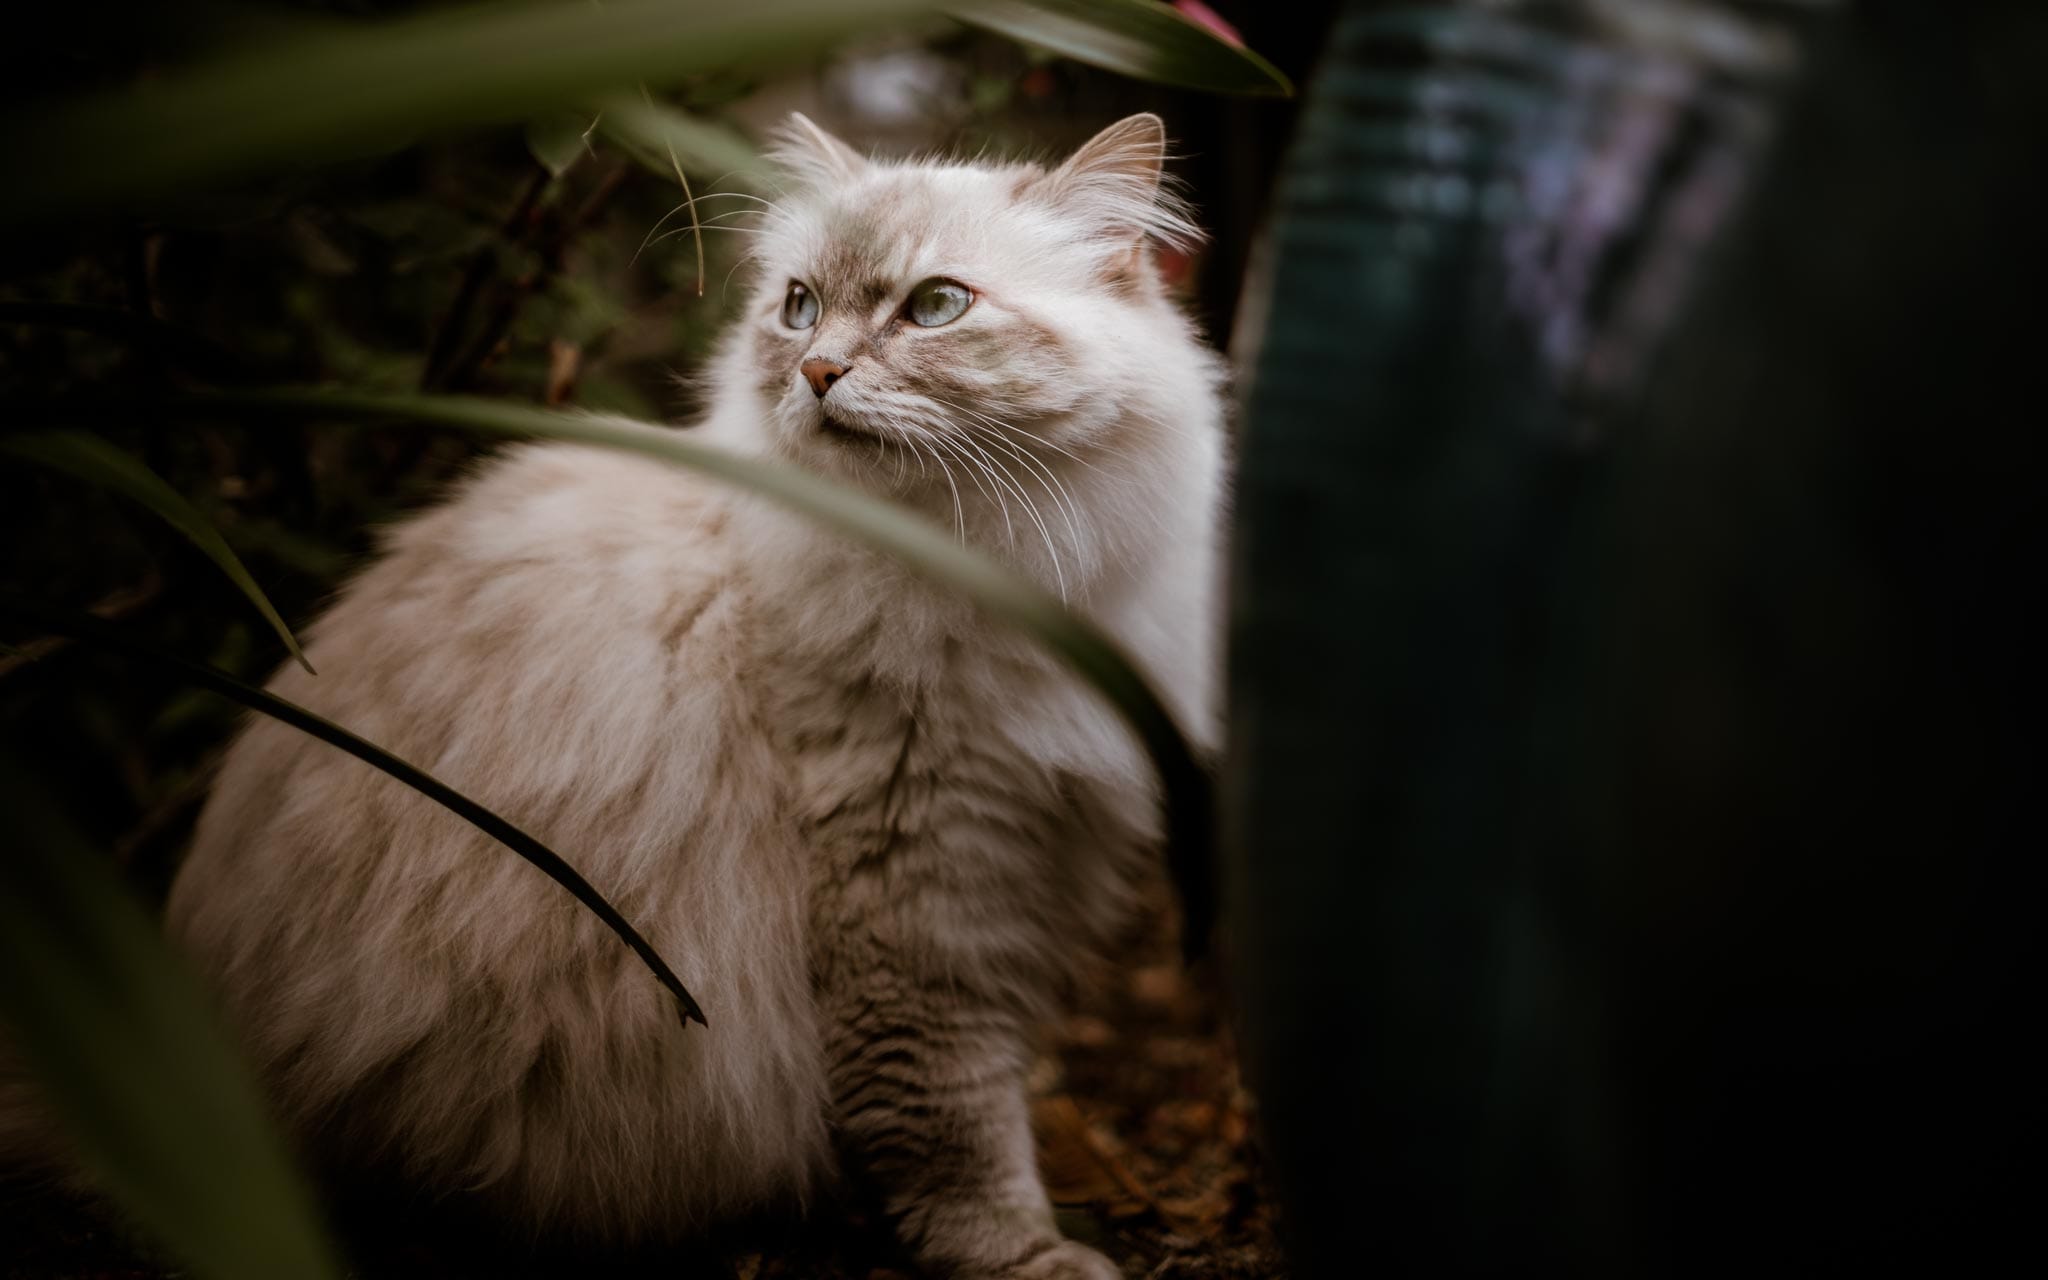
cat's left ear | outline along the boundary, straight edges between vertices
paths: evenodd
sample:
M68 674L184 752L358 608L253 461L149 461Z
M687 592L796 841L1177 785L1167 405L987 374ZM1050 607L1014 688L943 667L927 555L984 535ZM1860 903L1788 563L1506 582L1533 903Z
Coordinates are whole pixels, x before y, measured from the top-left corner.
M870 163L850 146L799 112L792 112L786 122L775 131L773 144L768 153L771 159L805 184L814 188L837 186L856 180L866 172Z
M1116 122L1093 137L1058 168L1041 180L1040 190L1054 205L1071 212L1095 236L1129 242L1148 236L1177 247L1190 247L1202 238L1181 200L1167 187L1164 172L1167 139L1163 120L1150 113L1140 113Z

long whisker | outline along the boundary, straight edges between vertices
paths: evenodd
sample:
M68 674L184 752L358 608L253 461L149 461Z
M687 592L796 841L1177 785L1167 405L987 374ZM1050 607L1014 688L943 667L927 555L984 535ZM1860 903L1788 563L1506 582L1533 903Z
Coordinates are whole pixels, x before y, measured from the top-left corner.
M900 435L906 444L911 446L910 452L916 459L919 466L921 479L928 478L923 451L916 448L918 437L921 433L914 429L908 428L899 428Z
M908 449L904 433L892 428L883 432L881 436L885 456L892 442L897 445L897 473L891 483L892 489L900 488L907 467Z
M982 483L981 476L986 474L992 482L995 478L993 473L960 448L955 440L942 433L936 433L929 437L929 442L937 448L944 448L963 464L969 477L985 497L998 502L1004 521L1008 545L1014 548L1015 540L1006 502L999 489L993 492Z
M1013 423L996 419L988 415L934 396L935 401L973 417L1002 433L1022 436L1066 457L1081 465L1100 471L1095 465L1069 450L1043 437L1017 426Z
M1135 408L1126 408L1123 412L1129 416L1134 417L1174 434L1193 439L1195 434L1184 424L1170 422L1157 416Z
M964 541L964 516L959 493L950 468L934 449L931 453L932 460L939 466L946 477L954 508L956 532L956 540Z
M698 197L699 201L717 198L727 198L753 201L767 208L776 208L774 202L750 193L739 191L708 191Z
M1078 531L1079 513L1071 495L1046 463L1002 434L1003 429L1017 430L1026 435L1032 434L962 406L954 405L937 397L931 397L939 403L946 404L988 425L983 431L982 437L1022 463L1055 502L1078 548L1083 540ZM1091 465L1065 450L1048 445L1085 466ZM976 434L974 425L970 422L967 426L970 434Z
M1024 463L1041 485L1062 509L1062 515L1078 548L1083 542L1077 526L1088 522L1081 516L1078 504L1049 464L1007 434L1012 431L1039 442L1094 472L1109 479L1120 489L1129 490L1129 483L1113 476L1069 451L1028 431L966 407L953 407L988 425L977 433L971 423L970 432L989 440L1010 456Z
M1056 504L1065 499L1065 506L1061 506L1061 513L1073 512L1073 496L1067 493L1067 486L1059 482L1059 476L1038 457L1015 440L985 426L969 422L966 429L978 440L994 446L1007 456L1027 466L1031 476ZM1082 537L1073 528L1073 516L1068 515L1069 532L1075 532L1075 537Z
M664 233L650 244L658 244L667 239L695 231L736 233L746 235L764 235L769 233L766 229L716 225L707 223L694 227L680 227Z
M960 423L950 423L951 430L959 433L947 437L955 448L971 450L985 470L989 472L992 480L996 478L995 471L999 469L1009 481L1009 489L1018 495L1027 508L1027 514L1035 515L1028 498L1015 484L1015 477L973 439L960 429Z
M1065 601L1067 597L1063 571L1056 546L1047 527L1026 492L1016 482L1014 475L964 432L952 438L956 446L963 445L975 451L985 462L985 468L993 466L989 476L999 484L1003 483L994 472L998 470L1007 478L1008 488L1018 496L1028 515L1040 533L1053 567L1061 599ZM1004 507L1007 525L1007 503Z
M981 439L1024 465L1028 474L1045 489L1059 511L1078 550L1082 542L1077 526L1077 513L1070 494L1046 464L1012 442L984 429ZM970 433L974 431L973 425L969 424Z
M1008 467L991 457L991 461L1011 481L1033 522L1037 526L1053 566L1056 581L1062 601L1067 600L1067 590L1064 578L1064 570L1057 543L1036 505ZM1073 520L1066 510L1061 510L1061 516L1073 541L1072 548L1078 550L1081 544L1080 536ZM1059 499L1054 497L1055 506L1059 508Z
M688 211L694 214L695 207L700 201L721 197L761 199L741 192L707 192L702 195L689 196L666 212L651 226L629 262L629 267L644 252L655 235L668 220L678 214ZM762 201L766 208L763 212L773 214L782 212L771 203Z
M754 251L750 251L742 255L736 260L721 284L721 304L730 284L732 277L743 266L760 258L760 254Z

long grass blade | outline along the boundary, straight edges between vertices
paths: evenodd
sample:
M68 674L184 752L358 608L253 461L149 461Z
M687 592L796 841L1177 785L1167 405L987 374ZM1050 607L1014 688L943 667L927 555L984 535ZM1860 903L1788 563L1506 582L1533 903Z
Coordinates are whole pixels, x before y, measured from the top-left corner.
M181 533L210 558L254 606L296 660L309 674L314 671L289 627L224 538L197 508L137 458L99 437L80 432L54 431L0 437L0 453L7 453L120 494L153 511Z
M344 751L433 800L502 843L561 885L633 950L676 999L684 1019L708 1025L701 1007L654 948L577 870L547 846L501 816L410 763L297 704L250 685L216 668L169 653L129 635L125 630L89 616L59 612L0 593L0 612L27 620L44 629L163 668L260 713L272 717Z

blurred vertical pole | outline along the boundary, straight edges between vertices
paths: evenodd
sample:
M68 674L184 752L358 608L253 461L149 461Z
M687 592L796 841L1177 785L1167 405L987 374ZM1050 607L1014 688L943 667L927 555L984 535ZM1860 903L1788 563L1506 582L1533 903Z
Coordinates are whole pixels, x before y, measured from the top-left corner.
M1617 418L1637 399L1648 362L1743 193L1801 49L1794 22L1830 5L1582 2L1392 5L1353 1L1342 8L1282 177L1266 312L1253 337L1233 570L1230 761L1225 785L1229 940L1248 1052L1299 1274L1633 1274L1657 1249L1640 1227L1627 1084L1611 1077L1617 1053L1613 851L1598 843L1593 731L1582 716L1598 651L1584 528Z

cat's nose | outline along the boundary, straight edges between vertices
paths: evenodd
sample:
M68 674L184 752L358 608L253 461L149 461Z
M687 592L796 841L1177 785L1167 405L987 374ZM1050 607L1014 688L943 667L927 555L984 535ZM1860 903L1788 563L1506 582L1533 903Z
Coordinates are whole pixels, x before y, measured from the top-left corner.
M826 358L812 357L802 362L799 369L817 397L823 398L833 384L848 372L848 366Z

